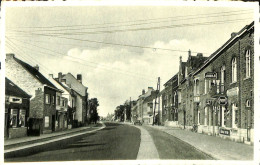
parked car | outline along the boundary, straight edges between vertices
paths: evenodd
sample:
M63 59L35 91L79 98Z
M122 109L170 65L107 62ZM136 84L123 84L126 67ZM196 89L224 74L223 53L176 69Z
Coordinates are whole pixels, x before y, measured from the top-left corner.
M138 120L134 122L134 125L142 125L142 122L139 120Z

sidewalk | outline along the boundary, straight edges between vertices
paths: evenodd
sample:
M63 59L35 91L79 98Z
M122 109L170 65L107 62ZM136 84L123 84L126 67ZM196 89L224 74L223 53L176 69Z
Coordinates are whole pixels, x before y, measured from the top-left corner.
M187 130L183 130L178 128L169 127L161 126L156 126L146 125L148 126L157 129L161 130L171 135L176 137L181 140L188 143L198 149L208 154L217 159L222 160L253 160L254 158L254 147L249 145L244 144L222 139L219 137L211 136L203 134L197 133L192 132Z
M6 150L12 148L21 146L26 145L27 145L39 142L46 141L56 138L62 137L77 133L88 130L92 130L92 128L99 127L96 125L93 125L89 126L77 128L70 129L62 131L50 133L48 134L42 134L39 136L28 136L19 138L9 139L5 139L4 142L4 149Z

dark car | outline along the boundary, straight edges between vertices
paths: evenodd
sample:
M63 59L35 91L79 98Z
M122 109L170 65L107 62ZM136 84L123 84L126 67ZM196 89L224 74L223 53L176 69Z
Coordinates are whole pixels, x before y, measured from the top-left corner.
M142 125L142 122L139 120L138 120L134 122L134 125Z

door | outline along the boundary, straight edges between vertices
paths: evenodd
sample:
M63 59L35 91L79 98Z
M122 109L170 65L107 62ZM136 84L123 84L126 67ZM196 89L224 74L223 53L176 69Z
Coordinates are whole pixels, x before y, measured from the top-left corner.
M54 133L55 129L55 115L52 115L52 130Z

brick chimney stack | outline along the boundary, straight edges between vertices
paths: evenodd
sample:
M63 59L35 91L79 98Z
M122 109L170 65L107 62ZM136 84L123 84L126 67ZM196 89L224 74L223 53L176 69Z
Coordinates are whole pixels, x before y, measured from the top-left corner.
M77 74L77 79L82 85L82 75L81 74Z
M58 81L61 82L62 76L62 72L59 72L58 75Z
M145 93L145 89L142 90L142 95L146 94Z
M39 71L39 67L37 63L36 66L33 67L38 71Z

